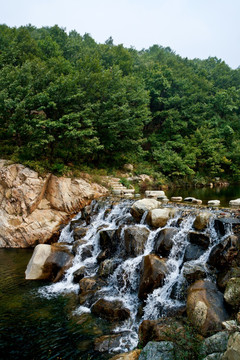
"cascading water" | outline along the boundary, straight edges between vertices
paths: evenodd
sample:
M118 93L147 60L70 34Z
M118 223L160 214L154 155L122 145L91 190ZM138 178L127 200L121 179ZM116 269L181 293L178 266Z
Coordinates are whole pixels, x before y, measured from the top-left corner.
M114 332L122 335L119 345L110 351L127 351L137 346L138 340L138 328L143 319L154 319L174 313L185 305L184 299L180 297L181 289L185 284L183 260L186 248L189 244L188 233L193 230L194 215L181 216L186 209L180 207L174 218L169 220L164 228L153 230L145 223L147 213L144 214L139 224L134 223L134 227L149 229L149 235L142 253L134 257L127 258L123 256L120 250L124 248L124 232L132 220L130 212L132 201L125 200L113 205L107 201L104 206L93 203L92 210L91 222L88 226L86 221L83 225L87 230L82 243L78 248L72 267L68 269L62 281L39 289L42 296L50 297L62 293L79 292L79 285L73 283L74 272L84 266L86 277L96 277L99 268L98 257L101 251L99 231L103 230L113 230L120 229L119 236L119 250L115 254L116 269L106 278L106 285L97 292L96 299L103 298L110 301L119 300L123 303L124 307L130 310L130 317L119 325L115 327ZM148 296L144 303L140 301L138 295L140 266L144 256L153 253L155 240L159 232L166 228L174 228L176 232L172 239L173 245L166 262L167 272L163 286L156 289ZM214 213L208 227L203 233L208 235L210 239L210 245L198 259L186 262L191 266L200 265L205 268L207 276L212 276L206 265L207 260L212 247L222 240L216 233L213 225ZM59 242L67 243L71 248L74 242L73 233L69 223L62 231ZM77 309L77 313L90 312L91 308L87 303ZM86 248L91 249L91 256L85 258L83 255ZM74 220L75 221L81 219L81 212ZM142 304L142 317L139 310Z

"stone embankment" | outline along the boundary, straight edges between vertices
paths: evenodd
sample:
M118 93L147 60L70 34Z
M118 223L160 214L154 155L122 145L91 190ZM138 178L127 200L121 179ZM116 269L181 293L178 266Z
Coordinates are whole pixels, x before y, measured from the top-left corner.
M45 243L54 235L58 232L62 224L66 222L72 214L79 212L83 207L87 205L94 199L104 196L108 193L107 189L97 184L92 184L82 179L74 179L63 177L59 178L51 174L42 177L36 172L19 164L12 164L5 160L0 160L0 247L19 247L21 248L32 247L39 243Z

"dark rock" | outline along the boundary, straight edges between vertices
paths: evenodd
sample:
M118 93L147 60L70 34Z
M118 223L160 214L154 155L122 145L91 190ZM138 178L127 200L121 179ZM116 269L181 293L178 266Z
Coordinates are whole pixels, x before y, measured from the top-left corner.
M222 330L222 322L228 319L229 317L224 305L224 300L223 295L211 281L205 280L198 280L192 285L190 287L188 291L187 304L187 314L188 318L192 324L196 327L201 335L206 336L214 332Z
M72 231L76 228L81 226L81 227L86 224L84 219L80 218L79 219L73 220L71 220L70 225L70 231Z
M89 305L93 304L96 300L94 296L96 292L102 288L104 286L106 286L106 284L103 280L92 277L85 277L81 279L79 283L80 287L80 295L79 297L80 305L87 303L87 305Z
M208 264L220 270L227 267L236 267L240 265L240 240L237 236L233 235L231 235L228 237L220 243L214 246L211 251L208 260Z
M174 318L169 317L167 318L163 318L155 320L144 320L141 324L139 328L139 343L144 346L150 341L166 341L171 339L177 336L184 336L184 328L182 323Z
M124 307L122 302L117 300L115 301L109 301L104 299L100 299L92 306L91 310L94 315L101 317L110 321L121 321L125 320L130 317L130 310Z
M74 241L76 241L81 239L86 235L87 231L87 228L81 227L76 227L73 229L73 233Z
M150 232L148 228L142 227L134 226L130 226L126 228L124 232L125 252L128 257L134 257L143 254L145 245L148 238Z
M119 246L120 241L116 230L103 230L99 232L100 238L100 247L102 251L106 250L108 254L108 257L112 257L117 250Z
M224 291L226 287L228 281L232 278L240 278L240 267L237 267L233 268L227 268L217 274L217 284L220 289L220 290Z
M195 244L200 246L204 249L207 249L210 243L210 240L208 235L196 232L189 232L188 237L189 235L189 241L193 244Z
M230 225L232 228L234 233L237 235L240 233L239 228L240 230L240 219L238 219L230 217L225 217L227 218L223 218L215 219L214 223L214 227L218 235L222 236L226 234Z
M119 264L119 262L113 259L107 259L102 262L101 263L99 267L98 272L99 276L104 278L107 277L112 274Z
M183 270L183 275L188 282L190 284L198 280L206 278L206 273L204 267L199 265L193 265L185 263Z
M107 250L103 250L105 251L102 251L98 254L97 259L98 264L99 264L104 261L107 260L110 255L109 256L109 251Z
M73 273L73 282L75 283L79 283L80 280L84 277L85 273L85 267L83 266L81 267Z
M221 331L207 338L203 341L202 346L201 354L204 356L206 356L215 353L222 353L226 352L229 335L230 334L226 331Z
M81 253L82 261L83 261L87 258L91 257L92 256L93 246L90 244L85 246L82 249Z
M114 334L110 335L105 335L95 339L94 344L94 350L102 353L105 352L111 352L112 349L117 348L120 346L121 336L122 338L121 334Z
M195 244L191 244L187 245L184 256L184 262L198 259L205 251L203 248Z
M162 229L156 236L154 240L155 245L154 246L154 252L158 255L160 255L164 257L168 257L168 255L169 255L173 245L173 241L172 239L177 232L177 229L171 228L164 228L166 229Z
M165 341L157 342L150 341L143 349L139 356L138 360L174 360L176 359L175 355L174 346L173 342L169 341Z
M72 247L72 251L75 257L75 255L76 255L79 249L79 247L87 243L87 241L83 239L75 241L74 242Z
M59 281L63 276L66 270L72 265L73 257L73 256L67 247L58 243L56 244L52 244L52 252L50 256L47 259L44 265L44 271L45 273L49 273L49 279L55 282Z
M224 293L224 297L225 301L235 309L239 309L240 305L240 278L231 278L227 283L226 288Z
M162 286L165 277L167 272L167 268L165 264L165 259L163 259L156 255L150 254L151 255L144 256L144 257L141 264L140 271L140 282L138 295L139 299L144 300L146 299L148 294L151 293L155 289Z

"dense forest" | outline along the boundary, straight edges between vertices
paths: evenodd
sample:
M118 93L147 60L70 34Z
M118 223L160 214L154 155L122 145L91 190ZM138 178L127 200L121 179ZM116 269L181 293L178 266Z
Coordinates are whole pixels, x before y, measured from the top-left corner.
M75 31L68 33L58 26L38 28L30 25L17 28L0 25L0 146L1 156L39 169L49 170L60 174L74 167L81 169L88 167L103 168L110 171L119 168L126 162L134 163L136 171L154 175L162 181L183 181L196 183L216 177L236 181L240 180L240 68L233 70L225 62L215 58L209 58L205 60L181 58L169 48L156 45L141 51L114 44L111 37L103 44L98 44L88 33L82 36Z

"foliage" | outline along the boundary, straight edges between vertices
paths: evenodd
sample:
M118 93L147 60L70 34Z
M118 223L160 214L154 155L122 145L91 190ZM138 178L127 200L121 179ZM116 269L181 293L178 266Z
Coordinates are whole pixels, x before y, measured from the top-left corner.
M126 162L134 163L137 173L141 172L153 176L159 184L167 180L174 181L202 182L217 176L236 181L240 181L240 128L239 124L240 110L240 68L233 70L223 61L215 58L189 60L181 58L170 49L155 45L139 52L132 48L125 48L121 45L114 45L113 39L109 38L104 44L97 44L88 33L82 36L75 31L68 33L57 26L38 28L30 25L17 28L0 25L0 151L4 157L60 174L68 172L70 163L75 167L119 168Z

